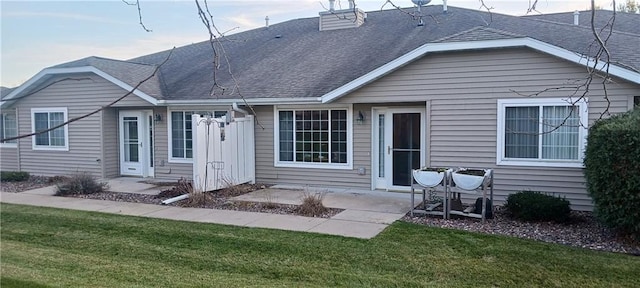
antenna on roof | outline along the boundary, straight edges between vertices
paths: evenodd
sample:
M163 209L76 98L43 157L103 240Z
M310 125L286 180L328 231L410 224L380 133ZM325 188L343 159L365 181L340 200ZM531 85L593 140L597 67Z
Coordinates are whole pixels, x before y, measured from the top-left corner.
M416 6L417 4L417 12L419 19L418 26L424 26L424 23L422 19L421 11L421 7L426 5L432 1L430 0L412 0L412 1Z
M269 27L269 16L266 16L265 19L265 26L268 27Z

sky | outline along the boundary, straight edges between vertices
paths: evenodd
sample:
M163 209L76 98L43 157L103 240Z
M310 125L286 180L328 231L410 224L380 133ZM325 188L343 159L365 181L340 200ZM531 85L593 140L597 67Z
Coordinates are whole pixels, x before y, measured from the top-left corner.
M121 0L96 1L84 0L60 1L45 0L33 1L0 1L0 86L13 87L20 85L46 67L90 56L97 56L123 60L207 40L209 34L198 17L195 0L140 0L142 23L153 32L147 32L141 27L137 7L129 5ZM327 0L236 0L232 1L208 0L209 7L218 30L231 34L263 26L267 15L271 24L299 18L315 17L329 6ZM540 0L536 10L541 13L563 12L589 9L590 0ZM526 15L530 0L483 0L486 5L493 8L492 12L514 15ZM356 0L357 7L366 11L380 10L387 0ZM449 0L447 5L472 9L480 9L480 0ZM404 8L413 6L410 0L391 0L395 4ZM348 0L336 0L336 7L348 7ZM602 0L595 3L606 9L611 3ZM441 5L443 0L433 0L429 5ZM387 3L383 9L392 9ZM132 4L136 0L125 0Z

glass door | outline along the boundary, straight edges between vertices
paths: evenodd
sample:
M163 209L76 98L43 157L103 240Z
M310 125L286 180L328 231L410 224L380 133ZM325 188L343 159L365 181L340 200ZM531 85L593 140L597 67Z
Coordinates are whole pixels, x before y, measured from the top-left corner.
M412 176L411 170L419 168L421 164L421 113L393 113L392 140L391 146L392 168L392 186L411 186Z
M153 162L153 119L151 111L120 111L119 119L120 141L120 174L130 176L141 176L145 177L154 175Z
M372 160L372 185L375 189L396 190L409 190L412 179L412 169L418 168L426 163L425 158L425 144L424 119L425 109L417 108L396 108L390 109L384 108L374 109L373 114Z

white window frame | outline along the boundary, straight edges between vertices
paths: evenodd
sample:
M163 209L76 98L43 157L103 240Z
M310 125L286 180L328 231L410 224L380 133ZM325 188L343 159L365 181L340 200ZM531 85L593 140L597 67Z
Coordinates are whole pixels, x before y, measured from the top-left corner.
M578 107L580 124L579 131L579 151L578 159L570 160L537 159L521 158L509 158L505 157L505 112L507 107L547 106L569 106L576 101L569 98L553 98L521 99L499 99L497 102L497 121L496 164L507 166L528 166L551 167L583 168L584 151L586 146L586 139L588 131L587 127L588 123L588 104L585 98L574 104Z
M273 132L274 142L274 167L303 168L326 169L349 170L353 170L353 109L352 105L328 105L316 106L281 105L277 106L274 106L274 128ZM280 153L279 128L279 111L304 110L337 110L339 109L346 110L347 130L347 163L321 163L305 162L285 161L280 161L279 158Z
M0 117L4 117L4 115L8 112L12 112L16 118L16 128L15 126L16 132L16 136L20 134L18 128L17 110L15 109L7 109L0 112ZM12 140L13 142L4 143L0 143L0 147L5 148L17 148L17 138L16 140ZM6 137L5 129L6 125L6 121L2 118L2 127L0 127L3 130L2 133L3 136Z
M217 112L228 111L220 109L211 109L207 108L205 109L167 109L167 115L166 119L167 123L168 155L168 162L173 163L184 163L186 164L193 163L193 158L185 158L173 157L173 153L172 124L172 112L204 112L202 111L211 112L213 116ZM192 127L192 133L195 133L195 127Z
M36 144L36 135L32 136L32 149L35 150L58 151L69 151L69 144L68 125L64 125L62 128L64 132L65 144L64 146L39 145ZM68 111L66 107L56 107L52 108L31 108L31 119L32 133L36 133L35 126L35 113L63 113L63 121L66 122L68 121Z

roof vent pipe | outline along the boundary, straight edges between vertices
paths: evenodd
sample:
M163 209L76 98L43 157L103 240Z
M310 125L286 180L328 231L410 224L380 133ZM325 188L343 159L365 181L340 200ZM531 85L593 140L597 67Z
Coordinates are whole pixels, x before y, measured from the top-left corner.
M349 9L355 9L355 0L350 0L348 1L349 3Z
M445 13L446 15L447 11L447 1L445 0L443 0L443 13Z
M573 24L575 25L579 25L579 16L580 12L578 11L576 11L572 14L574 15Z
M329 11L335 11L335 0L329 0Z
M265 26L268 27L269 27L269 18L267 15L265 18Z

